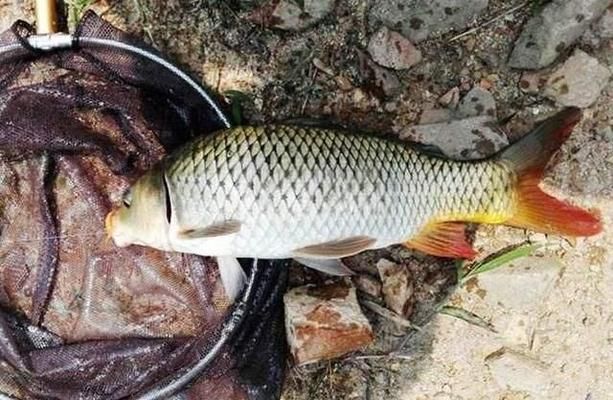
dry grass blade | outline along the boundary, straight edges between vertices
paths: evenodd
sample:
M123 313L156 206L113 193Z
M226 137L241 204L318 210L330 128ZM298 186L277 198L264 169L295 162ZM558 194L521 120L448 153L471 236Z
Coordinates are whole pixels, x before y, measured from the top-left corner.
M533 2L531 1L527 1L515 6L510 8L498 15L489 20L482 23L477 26L466 31L451 38L448 42L450 43L458 40L464 37L474 33L488 26L501 19L502 19L508 15L512 14L521 9L527 6Z
M439 313L457 318L462 320L468 323L485 329L493 333L497 333L493 325L479 316L471 312L461 308L452 306L443 306L439 312Z
M413 329L418 331L422 329L422 328L412 323L408 320L399 315L392 311L374 302L367 300L362 301L363 305L375 313L385 318L390 320L400 326L407 328Z

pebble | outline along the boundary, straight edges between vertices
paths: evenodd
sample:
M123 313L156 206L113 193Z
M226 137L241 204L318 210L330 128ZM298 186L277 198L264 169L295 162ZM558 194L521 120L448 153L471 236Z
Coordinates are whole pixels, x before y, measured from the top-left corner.
M526 93L533 94L539 93L544 85L547 81L547 77L540 71L527 71L522 74L519 83L520 90Z
M366 54L358 50L358 57L360 61L360 69L365 80L372 80L376 86L382 91L384 96L391 97L398 95L401 91L402 86L398 77L394 71L384 68L376 63Z
M369 275L365 274L359 274L352 277L352 280L357 289L362 292L374 297L379 297L381 293L382 284L375 278Z
M465 95L459 103L457 110L458 116L466 118L466 117L483 116L481 115L488 116L494 119L496 114L496 106L494 98L490 92L479 87L474 87Z
M376 264L382 284L382 291L385 302L389 309L406 318L409 317L413 309L413 297L414 291L413 280L408 269L404 265L400 265L386 259L380 259Z
M510 67L521 69L539 69L547 66L552 63L583 34L594 21L603 14L609 4L609 0L553 0L527 22L515 44L508 63Z
M455 110L459 102L460 96L460 91L459 87L454 87L439 98L438 103L450 109Z
M398 70L408 69L422 60L421 52L407 39L399 33L383 27L371 37L368 47L368 51L374 61L385 67Z
M460 30L471 24L474 20L488 6L488 0L465 0L461 2L454 0L439 0L435 1L425 0L374 0L371 5L370 18L373 23L381 22L388 27L399 30L405 36L415 43L419 42L431 37L435 37L452 30Z
M495 381L501 389L526 392L539 399L547 398L552 386L551 379L548 375L546 366L538 360L526 355L506 348L502 348L486 357L485 361L487 366Z
M459 160L478 159L490 156L508 145L508 139L501 131L492 127L492 118L487 116L479 116L445 122L412 126L401 129L399 133L401 138L437 147L444 154L448 157Z
M588 107L594 103L608 82L611 74L610 70L605 66L600 64L597 59L580 50L576 50L571 57L550 76L544 88L544 95L565 106L575 106L583 108Z
M286 334L291 353L295 364L300 365L335 358L364 347L372 342L374 335L370 324L362 312L357 300L355 288L342 282L318 286L308 285L295 288L284 295Z
M249 15L249 19L256 23L269 27L285 30L298 31L303 30L317 23L332 11L335 1L333 0L304 0L301 6L297 1L287 0L268 0Z

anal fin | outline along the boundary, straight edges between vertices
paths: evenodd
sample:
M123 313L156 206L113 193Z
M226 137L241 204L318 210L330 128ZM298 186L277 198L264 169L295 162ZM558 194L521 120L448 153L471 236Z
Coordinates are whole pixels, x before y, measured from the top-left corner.
M476 255L476 251L472 247L466 240L465 224L460 222L440 222L427 225L419 234L405 243L406 246L434 256L453 258L459 258L472 259Z

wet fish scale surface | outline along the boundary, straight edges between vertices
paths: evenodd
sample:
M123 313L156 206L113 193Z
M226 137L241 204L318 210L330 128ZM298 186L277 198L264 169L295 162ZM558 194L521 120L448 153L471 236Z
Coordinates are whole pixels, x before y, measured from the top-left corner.
M274 257L287 256L291 250L305 246L365 234L376 239L378 247L400 242L416 234L423 225L434 218L445 215L463 216L477 213L508 212L511 197L508 192L510 177L507 169L496 163L459 163L428 156L416 151L405 143L366 135L314 128L297 128L289 126L266 126L262 127L239 127L197 140L170 157L165 166L178 225L186 229L203 227L229 219L241 221L241 231L234 239L233 247L241 254Z

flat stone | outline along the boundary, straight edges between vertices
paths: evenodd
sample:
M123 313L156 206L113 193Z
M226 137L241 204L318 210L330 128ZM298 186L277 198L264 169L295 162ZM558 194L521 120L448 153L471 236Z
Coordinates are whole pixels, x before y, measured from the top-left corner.
M419 42L428 38L438 36L449 31L463 29L472 23L475 19L488 5L488 0L465 0L461 2L454 0L440 0L436 1L422 0L374 0L370 10L370 18L373 23L381 22L390 28L398 30L405 36L415 43Z
M249 18L253 21L268 27L294 31L298 31L303 30L315 24L328 15L334 6L334 0L303 0L303 8L297 1L287 0L268 0L250 14Z
M510 67L522 69L539 69L547 66L552 63L583 34L594 21L603 14L609 4L609 0L553 0L527 22L515 44L508 63Z
M457 115L464 118L478 116L488 116L493 119L496 117L496 104L493 95L488 91L480 87L476 86L467 93L460 101L457 110Z
M292 289L284 295L286 333L292 356L295 363L299 365L334 358L362 348L371 343L374 337L372 329L369 322L363 314L357 300L355 288L341 282L319 286L307 285Z
M484 300L493 305L500 305L508 310L521 311L533 310L545 300L553 288L561 267L560 261L554 258L532 257L524 257L495 270L478 275L478 286L485 291Z
M389 309L406 318L409 317L413 309L413 297L414 291L413 280L408 269L404 265L400 265L386 259L382 259L377 262L377 266L382 284L382 291L385 302Z
M544 95L561 104L567 106L575 106L583 108L588 107L596 101L601 92L607 84L611 75L610 70L605 66L600 64L597 59L592 57L580 50L576 50L570 58L549 77L544 89Z
M451 110L444 108L446 109L427 109L423 111L420 117L420 122L419 120L420 125L426 124L430 124L449 121L449 120L453 119L453 113Z
M508 139L502 132L494 127L490 116L480 116L439 123L412 126L404 128L398 132L401 138L436 147L448 157L459 160L478 159L487 157L497 152L508 145Z
M407 39L399 33L383 27L371 37L368 47L368 51L374 61L383 66L389 68L400 70L408 69L422 60L421 52Z
M540 399L547 398L552 386L551 378L548 375L546 366L538 360L527 355L504 348L503 348L485 357L485 361L492 376L501 389L526 392Z

